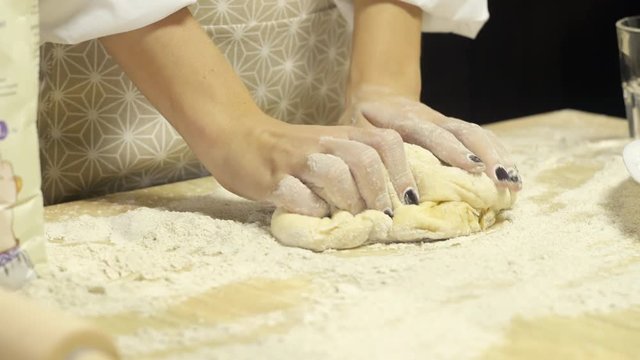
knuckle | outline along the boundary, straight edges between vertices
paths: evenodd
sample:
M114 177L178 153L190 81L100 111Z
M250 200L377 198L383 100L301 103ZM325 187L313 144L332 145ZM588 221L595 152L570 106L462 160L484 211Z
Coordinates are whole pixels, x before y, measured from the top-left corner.
M475 123L466 123L467 128L471 131L478 132L484 132L484 129L479 125Z
M460 140L465 143L471 141L480 141L486 144L488 142L488 138L484 132L479 126L474 124L475 125L466 126L459 131L453 134Z
M354 156L353 161L349 162L349 167L355 179L359 182L363 182L371 184L379 180L382 176L384 167L381 158L377 151L370 147L367 146L360 149L360 151Z
M394 130L388 129L379 129L372 133L373 134L372 139L374 142L373 146L381 152L392 152L402 148L403 144L403 140L399 133Z
M381 161L379 155L376 150L370 147L366 146L367 147L362 147L361 151L360 151L358 156L360 161L360 165L365 168L370 168L377 167Z
M309 176L314 183L327 185L330 184L340 183L347 180L350 175L350 171L348 165L339 157L327 154L313 154L308 157L307 167Z
M350 171L348 166L343 162L341 161L336 164L325 174L327 181L331 184L343 184L349 180L350 176Z
M459 119L448 117L447 120L445 128L451 132L457 135L466 135L473 134L484 133L485 130L479 125L474 123L467 122Z
M381 136L383 140L383 141L394 144L398 144L403 142L402 138L398 132L394 130L390 129L381 129Z
M439 129L434 129L432 139L433 142L437 144L449 144L455 141L457 141L456 138L452 132L441 128L437 128Z

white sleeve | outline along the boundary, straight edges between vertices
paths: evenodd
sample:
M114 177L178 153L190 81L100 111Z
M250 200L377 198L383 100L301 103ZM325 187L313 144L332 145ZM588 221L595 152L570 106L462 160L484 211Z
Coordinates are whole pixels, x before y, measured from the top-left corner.
M449 32L464 36L471 38L475 37L489 17L487 0L401 0L404 2L417 6L423 10L423 15L422 32ZM349 24L351 29L353 26L353 7L352 0L334 0L338 8Z
M155 22L195 2L197 0L40 0L40 30L41 42L51 42L73 44L87 40L140 28Z

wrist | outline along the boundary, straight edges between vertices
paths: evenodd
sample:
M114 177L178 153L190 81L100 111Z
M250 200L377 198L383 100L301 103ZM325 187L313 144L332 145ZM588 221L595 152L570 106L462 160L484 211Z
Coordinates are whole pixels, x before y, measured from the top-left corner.
M354 28L352 42L351 64L347 90L348 97L366 87L381 87L405 96L418 99L421 91L420 57L422 12L418 7L394 0L356 0L354 6Z
M420 76L418 75L413 78L408 79L405 81L400 81L397 79L388 79L371 77L360 80L349 80L346 93L347 99L347 105L362 100L369 98L371 94L383 94L403 97L415 101L419 101L421 92L421 85Z
M182 108L171 119L172 124L190 146L194 152L199 153L204 149L209 153L214 152L225 152L227 147L234 141L248 137L250 133L259 131L269 124L270 120L278 122L270 118L260 110L256 104L249 98L248 100L238 100L233 102L219 103L203 100L193 102L193 106Z

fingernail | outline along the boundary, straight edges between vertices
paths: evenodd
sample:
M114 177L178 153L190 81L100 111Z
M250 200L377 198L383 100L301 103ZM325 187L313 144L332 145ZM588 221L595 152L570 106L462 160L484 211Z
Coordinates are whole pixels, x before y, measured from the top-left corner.
M477 155L473 154L469 154L468 157L468 159L474 162L478 163L482 163L482 161Z
M404 203L408 205L418 205L419 203L419 199L417 194L414 189L410 188L405 191L404 196Z
M383 212L387 215L392 218L394 217L394 215L393 211L389 208L388 208L383 211Z
M499 181L505 181L510 179L510 177L507 171L504 167L500 166L498 166L495 171L496 176Z
M508 173L509 175L509 180L512 182L517 183L521 181L521 179L519 176L518 171L515 167L514 169L510 169Z

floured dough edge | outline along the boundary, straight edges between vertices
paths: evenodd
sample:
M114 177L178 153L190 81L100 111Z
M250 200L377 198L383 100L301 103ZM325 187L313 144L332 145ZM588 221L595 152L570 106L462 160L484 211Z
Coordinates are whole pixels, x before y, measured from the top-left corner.
M367 210L355 216L345 211L337 211L329 217L319 218L285 212L283 209L277 209L272 216L271 231L275 238L284 245L298 247L316 251L323 251L329 249L348 249L374 243L409 242L444 239L472 234L487 229L494 224L499 213L512 206L516 198L508 189L496 187L492 180L484 174L470 174L460 169L444 165L428 151L415 145L405 144L405 148L410 167L416 181L421 200L419 205L402 205L389 182L388 187L394 206L394 219L377 210Z

